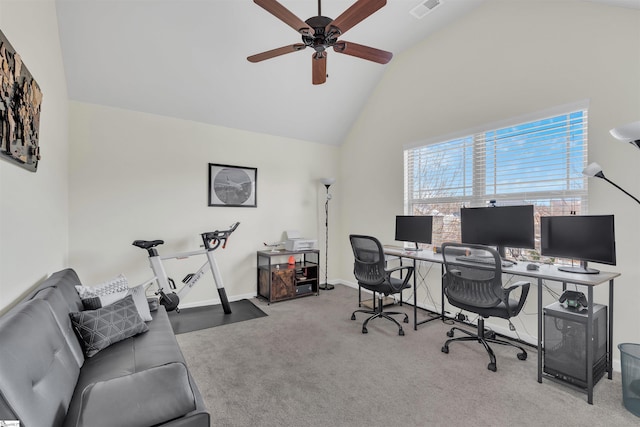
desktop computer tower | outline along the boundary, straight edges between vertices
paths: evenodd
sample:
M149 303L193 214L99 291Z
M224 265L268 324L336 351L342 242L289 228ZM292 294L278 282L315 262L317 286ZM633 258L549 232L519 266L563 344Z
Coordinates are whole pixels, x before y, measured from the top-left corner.
M587 388L587 373L589 368L593 371L593 385L602 378L607 367L607 306L599 304L593 304L593 336L591 340L587 335L587 308L578 309L565 307L562 303L556 302L544 308L544 372L556 378L582 388ZM587 345L593 345L593 366L587 366Z

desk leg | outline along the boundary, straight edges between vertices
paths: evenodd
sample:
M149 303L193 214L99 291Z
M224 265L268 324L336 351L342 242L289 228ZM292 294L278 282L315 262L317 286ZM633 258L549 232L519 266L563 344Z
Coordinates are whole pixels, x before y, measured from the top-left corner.
M414 313L414 331L417 331L417 325L418 327L417 318L417 278L416 280L417 272L416 273L417 266L417 262L414 258L413 263L414 270L413 273L413 285L414 305L413 309Z
M445 305L444 284L445 276L445 269L444 264L441 264L441 318L442 322L444 322L446 318Z
M543 323L543 319L542 298L543 294L542 290L543 286L543 282L541 278L538 278L538 333L537 354L538 364L538 382L542 384L542 365L543 349L542 345Z
M608 374L608 379L612 380L612 368L613 346L613 310L614 298L613 279L609 281L609 305L608 309L609 319L608 344L608 360L607 364Z
M587 360L587 385L588 403L593 405L593 356L594 358L593 349L593 326L592 322L593 316L593 286L589 286L588 291L587 330L586 356Z

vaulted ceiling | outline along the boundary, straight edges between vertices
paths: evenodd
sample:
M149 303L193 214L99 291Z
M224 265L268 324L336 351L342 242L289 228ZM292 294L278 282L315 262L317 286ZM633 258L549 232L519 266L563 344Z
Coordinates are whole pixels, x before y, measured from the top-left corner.
M312 48L256 63L247 62L247 56L302 41L297 32L250 0L56 0L62 51L70 100L74 100L314 142L337 145L342 142L389 64L383 65L328 50L327 83L320 85L311 85ZM388 0L387 5L348 31L341 39L389 51L396 55L478 7L484 0ZM278 0L303 21L318 14L318 2L314 0ZM321 4L322 15L335 19L356 0L324 0ZM424 3L439 4L420 20L409 11ZM594 0L622 6L640 7L640 0Z

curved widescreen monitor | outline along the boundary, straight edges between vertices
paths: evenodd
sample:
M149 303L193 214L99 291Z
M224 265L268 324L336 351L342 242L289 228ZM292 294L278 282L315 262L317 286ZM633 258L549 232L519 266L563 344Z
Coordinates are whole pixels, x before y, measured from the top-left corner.
M411 242L415 243L416 249L418 249L418 243L431 244L432 242L432 228L433 220L432 216L396 216L395 237L395 241Z
M588 261L612 265L616 264L614 215L574 215L572 216L553 216L541 217L541 254L545 256L572 259L581 261L581 267L574 266L558 267L562 271L594 274L600 271L587 267Z
M501 257L505 256L505 247L535 249L534 222L534 210L533 205L518 205L513 206L462 208L460 212L461 230L461 239L463 243L479 244L497 247Z

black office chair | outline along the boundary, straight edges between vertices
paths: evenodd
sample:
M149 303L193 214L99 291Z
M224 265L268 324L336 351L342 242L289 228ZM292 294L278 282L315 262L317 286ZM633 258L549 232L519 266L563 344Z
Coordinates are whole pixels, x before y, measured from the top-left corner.
M407 313L398 312L383 312L383 300L385 296L401 293L405 289L410 287L409 280L413 272L413 266L401 266L386 270L385 259L382 245L375 237L360 235L349 235L354 257L354 274L360 286L377 294L378 298L378 303L373 310L358 309L352 313L351 320L356 320L356 313L360 312L372 315L363 322L362 333L366 335L368 322L376 318L384 318L394 322L399 327L399 335L405 335L402 326L392 315L404 315L404 324L409 322ZM405 272L402 278L391 277L392 273Z
M467 335L447 340L442 348L442 352L449 353L449 344L454 341L477 341L483 344L490 358L488 369L495 372L497 368L495 355L488 343L512 346L520 350L516 357L521 360L526 360L527 354L524 348L512 342L498 339L494 333L486 333L484 326L484 319L490 317L497 317L508 319L518 314L523 306L529 291L530 283L522 281L516 283L506 288L502 288L502 268L500 256L496 250L490 247L479 245L451 243L443 243L442 248L442 253L446 270L443 282L444 292L450 304L461 309L479 314L476 334L454 326L447 333L447 337L453 337L455 329ZM511 298L512 291L520 290L519 298Z

